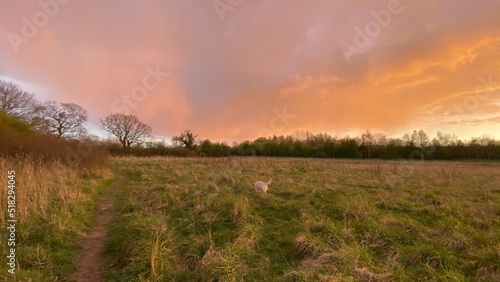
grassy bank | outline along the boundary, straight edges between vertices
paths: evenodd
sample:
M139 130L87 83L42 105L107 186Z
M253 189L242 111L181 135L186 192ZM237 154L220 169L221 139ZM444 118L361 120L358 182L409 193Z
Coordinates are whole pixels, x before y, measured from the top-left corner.
M119 207L121 215L111 226L107 247L110 258L109 281L242 281L339 281L438 280L445 281L460 280L498 281L500 277L500 163L361 161L245 158L201 159L156 159L120 158L113 161L115 170L127 177L128 186ZM253 181L274 179L266 196L251 189Z
M84 175L80 169L73 169L65 164L57 161L45 162L34 160L28 157L18 158L0 158L0 181L1 185L0 196L0 221L2 228L2 241L1 256L4 263L13 246L7 246L7 239L10 235L5 227L9 218L7 197L9 176L8 171L15 171L15 212L14 217L17 221L15 225L15 233L16 275L8 274L8 267L6 263L0 264L0 280L9 281L50 281L63 280L75 271L74 257L80 248L79 236L88 230L92 224L95 211L94 201L99 192L100 188L110 182L110 175L105 168L97 167L93 169L87 168Z

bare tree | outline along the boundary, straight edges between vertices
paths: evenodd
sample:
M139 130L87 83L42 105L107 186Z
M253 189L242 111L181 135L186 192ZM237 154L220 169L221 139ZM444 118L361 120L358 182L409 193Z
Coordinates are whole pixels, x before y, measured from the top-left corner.
M408 133L405 133L402 137L401 140L403 145L404 143L404 146L414 146L415 144L414 140L412 139L412 135L411 137Z
M371 158L371 147L373 146L374 142L374 136L368 129L366 132L361 135L361 146L365 149L366 157Z
M454 134L447 133L443 133L440 131L438 131L437 134L437 138L434 138L433 140L433 144L437 144L442 146L446 146L455 145L458 139L458 137Z
M48 101L43 104L43 107L38 118L38 123L36 127L40 130L53 135L59 138L66 137L80 137L86 134L86 130L84 126L88 118L87 111L80 106L72 103L58 103L54 101Z
M309 142L311 146L321 146L330 141L332 141L332 137L329 134L325 133L320 133L313 135L313 136Z
M190 149L190 150L195 148L196 147L197 139L196 141L197 135L195 135L189 130L185 130L180 136L176 136L172 137L172 141L175 143L181 143L185 148Z
M374 145L386 146L388 142L388 140L387 136L381 133L374 133L373 135Z
M36 115L41 109L39 102L35 99L33 94L23 91L16 83L0 80L0 111L17 118L31 125L33 124L35 119Z
M102 129L106 131L111 135L116 137L119 141L123 148L130 148L134 144L143 142L147 138L152 137L152 130L151 126L145 124L139 121L139 120L136 116L132 115L116 114L112 114L103 119L100 120L100 125Z
M419 131L414 130L411 136L411 140L413 141L416 146L420 148L421 159L424 159L424 152L426 148L429 144L429 138L427 134L422 130L424 129L420 129Z
M291 133L292 139L293 137L294 141L300 141L305 143L312 139L312 138L314 135L311 131L305 130L295 130L295 131Z

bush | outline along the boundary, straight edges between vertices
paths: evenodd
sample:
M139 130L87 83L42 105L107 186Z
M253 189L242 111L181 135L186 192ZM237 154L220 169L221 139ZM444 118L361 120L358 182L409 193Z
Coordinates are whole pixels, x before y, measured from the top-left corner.
M82 170L85 173L98 173L106 167L108 156L107 150L97 142L90 139L64 139L38 133L31 129L29 125L13 117L0 113L0 155L7 157L21 158L25 157L38 160L42 163L59 162L69 167Z

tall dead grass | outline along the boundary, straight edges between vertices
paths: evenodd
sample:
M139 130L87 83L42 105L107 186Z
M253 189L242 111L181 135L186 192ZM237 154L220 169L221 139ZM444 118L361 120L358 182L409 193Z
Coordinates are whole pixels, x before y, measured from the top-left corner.
M10 158L0 157L0 199L0 222L2 226L6 223L7 215L8 171L15 171L15 189L16 213L15 217L19 222L31 215L40 216L45 219L50 219L50 215L47 210L56 206L64 213L70 214L71 203L88 200L89 194L84 191L85 187L82 177L83 173L81 169L71 167L60 161L55 160L50 162L46 162L42 160L36 160L29 157ZM108 174L107 169L100 168L93 172L93 175L104 176Z

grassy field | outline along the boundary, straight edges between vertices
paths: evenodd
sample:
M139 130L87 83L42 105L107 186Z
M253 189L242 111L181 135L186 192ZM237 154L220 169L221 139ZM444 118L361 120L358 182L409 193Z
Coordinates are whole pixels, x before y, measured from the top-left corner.
M120 215L111 225L106 246L109 257L109 281L386 281L434 280L439 281L500 281L500 164L491 162L473 163L445 162L352 161L334 160L259 158L182 159L176 158L119 158L112 161L114 172L127 178L116 207ZM273 181L267 194L255 192L251 184L257 180L268 181L271 177Z
M0 281L60 281L71 275L76 269L75 262L75 256L81 248L79 237L83 236L93 224L93 219L95 215L95 201L102 187L112 182L110 171L104 168L97 169L91 174L84 174L78 170L70 168L61 162L55 161L46 163L32 159L28 157L10 158L0 157L0 182L2 186L0 190L0 219L2 247L0 251L2 262L0 266ZM7 184L9 180L8 171L15 170L15 220L15 246L7 246L7 239L10 235L6 228L9 217L7 197L8 193ZM7 257L11 247L15 247L16 261L15 275L8 272Z

